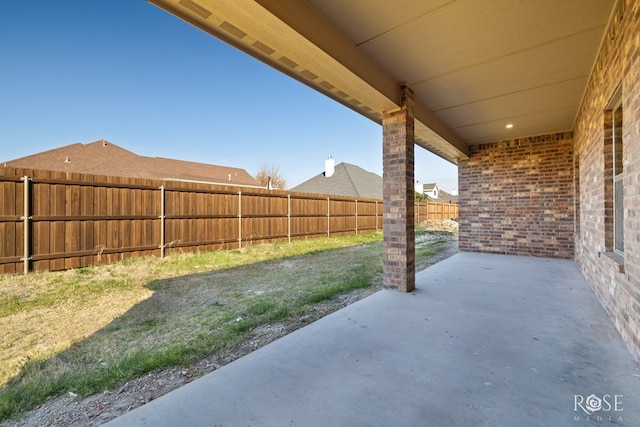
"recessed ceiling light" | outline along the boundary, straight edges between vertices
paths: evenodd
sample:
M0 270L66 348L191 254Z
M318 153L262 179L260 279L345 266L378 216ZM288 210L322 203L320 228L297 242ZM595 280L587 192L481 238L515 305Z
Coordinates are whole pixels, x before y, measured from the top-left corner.
M514 125L510 123L506 125L506 128L509 129L513 128Z

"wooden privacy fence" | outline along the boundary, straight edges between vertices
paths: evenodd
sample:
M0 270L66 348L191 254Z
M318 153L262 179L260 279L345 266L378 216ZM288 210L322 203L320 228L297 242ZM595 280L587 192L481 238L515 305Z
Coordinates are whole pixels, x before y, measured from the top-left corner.
M103 263L112 263L129 257L153 255L163 257L175 251L203 251L237 248L247 244L281 241L318 236L333 236L380 230L382 225L383 200L279 191L208 184L103 176L74 173L3 168L0 173L0 273L6 273L68 269ZM417 222L429 219L458 218L457 204L416 203L414 212Z

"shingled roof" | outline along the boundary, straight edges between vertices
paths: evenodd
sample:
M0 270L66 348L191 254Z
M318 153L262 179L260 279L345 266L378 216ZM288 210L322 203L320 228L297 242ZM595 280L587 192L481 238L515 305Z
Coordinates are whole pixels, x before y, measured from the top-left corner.
M374 173L366 171L358 166L342 162L336 165L333 175L327 177L323 172L295 187L291 189L292 191L322 194L360 197L381 199L383 187L382 182L382 177Z
M11 167L95 174L102 175L154 179L171 179L214 183L221 184L259 187L260 185L245 169L164 158L140 156L107 141L101 140L86 144L77 143L50 150L13 160L4 162L5 166Z
M438 200L439 202L448 203L455 203L455 204L459 203L458 195L454 195L447 192L443 190L440 190L440 192Z

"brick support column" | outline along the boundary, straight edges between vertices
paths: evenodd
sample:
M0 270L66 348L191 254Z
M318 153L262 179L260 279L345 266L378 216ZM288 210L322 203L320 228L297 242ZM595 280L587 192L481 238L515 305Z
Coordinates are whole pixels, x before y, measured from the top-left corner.
M414 209L415 190L414 185L414 93L408 86L403 85L401 89L401 109L383 112L383 277L383 287L409 292L415 290L415 232Z

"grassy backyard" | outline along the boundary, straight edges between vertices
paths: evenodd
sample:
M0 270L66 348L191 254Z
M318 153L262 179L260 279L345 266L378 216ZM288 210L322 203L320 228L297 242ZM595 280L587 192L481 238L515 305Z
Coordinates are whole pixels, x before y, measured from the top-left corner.
M35 273L27 276L0 276L0 422L44 402L49 397L67 393L81 397L101 392L153 370L190 364L210 355L232 349L251 339L256 330L267 325L296 323L298 327L325 314L319 307L332 301L338 309L341 297L357 290L374 291L382 287L382 237L380 232L343 237L312 239L248 247L238 250L176 255L163 259L151 258L131 259L118 264L77 269L60 272ZM417 270L425 268L429 258L440 250L441 241L436 238L417 243Z

